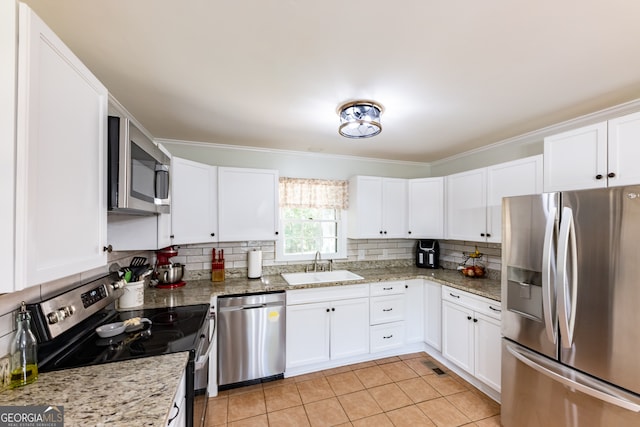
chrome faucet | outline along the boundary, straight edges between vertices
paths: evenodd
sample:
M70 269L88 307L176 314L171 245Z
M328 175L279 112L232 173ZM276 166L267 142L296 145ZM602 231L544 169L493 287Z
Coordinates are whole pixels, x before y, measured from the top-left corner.
M317 251L314 258L314 262L313 266L314 272L317 272L318 262L320 259L321 261L321 255L320 251Z

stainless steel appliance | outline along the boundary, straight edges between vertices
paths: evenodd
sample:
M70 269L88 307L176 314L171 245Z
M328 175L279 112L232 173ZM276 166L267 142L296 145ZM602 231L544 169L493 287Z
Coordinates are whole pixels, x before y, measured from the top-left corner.
M502 311L502 425L506 427L539 426L551 427L582 426L640 426L640 250L640 185L614 188L507 198L503 200L502 300L507 309Z
M44 372L114 362L136 358L155 356L169 353L189 351L189 359L186 369L186 418L188 426L202 426L206 413L208 394L208 358L211 350L210 341L210 310L208 304L119 311L114 309L114 302L123 292L116 277L106 276L82 285L40 303L29 305L33 324L38 340L38 351L39 371ZM100 338L95 331L96 326L142 316L151 320L151 326L135 332L125 333L109 338Z
M219 390L253 381L268 379L282 378L285 367L285 292L279 292L218 297L218 378Z
M422 268L439 268L439 241L431 239L427 239L425 240L418 240L416 246L416 266Z
M170 186L169 182L170 164L170 158L164 153L141 131L127 117L108 116L108 209L113 212L139 214L147 214L170 213Z

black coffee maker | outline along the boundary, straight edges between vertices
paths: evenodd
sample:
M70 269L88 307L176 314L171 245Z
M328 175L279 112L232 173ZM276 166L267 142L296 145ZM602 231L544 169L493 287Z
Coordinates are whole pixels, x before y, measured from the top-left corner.
M423 268L439 268L439 257L440 253L438 241L433 239L427 239L423 240L418 240L416 247L416 267Z

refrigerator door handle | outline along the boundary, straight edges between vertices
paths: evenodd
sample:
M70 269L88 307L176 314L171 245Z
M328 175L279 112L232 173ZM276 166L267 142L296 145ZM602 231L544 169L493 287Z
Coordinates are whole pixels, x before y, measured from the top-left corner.
M557 212L557 207L552 207L549 211L545 228L545 233L543 249L542 280L542 295L543 315L546 334L549 340L555 345L557 341L557 320L555 300L555 285L552 267L552 259L555 255L554 235Z
M572 208L564 207L562 211L562 219L559 233L557 273L556 281L557 285L558 315L561 337L561 343L563 348L571 349L573 342L573 334L575 325L576 311L577 283L577 249L575 227Z
M506 342L506 348L509 353L521 362L540 373L560 383L573 390L577 390L592 397L617 406L633 412L640 412L640 399L630 394L617 389L609 384L568 368L522 347Z

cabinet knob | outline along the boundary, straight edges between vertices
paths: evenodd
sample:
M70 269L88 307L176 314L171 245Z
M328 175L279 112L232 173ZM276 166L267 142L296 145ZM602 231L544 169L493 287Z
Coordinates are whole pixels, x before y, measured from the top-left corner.
M335 308L331 308L331 311L334 312L335 312Z
M173 234L169 236L171 239L174 239L175 237Z
M478 319L474 318L473 321L474 323L478 322Z
M616 176L615 173L611 172L607 174L608 178L614 178Z
M485 237L485 233L481 233L481 235L480 233L481 237Z
M277 231L275 231L275 235L278 235L280 233Z
M598 180L599 180L603 178L603 175L602 174L598 174L594 177Z
M215 233L210 233L210 236L213 237L215 236Z
M330 312L330 309L328 308L327 307L326 312Z
M381 229L379 233L380 233L382 236L383 232Z
M470 320L473 318L471 316L467 316L467 319Z
M491 237L491 235L492 234L488 233L487 232L486 237Z
M103 248L103 252L107 252L110 253L114 250L113 249L112 245L107 245L109 246L104 246Z
M409 236L411 234L413 233L410 231L408 231Z
M385 229L384 234L387 234L387 231Z

